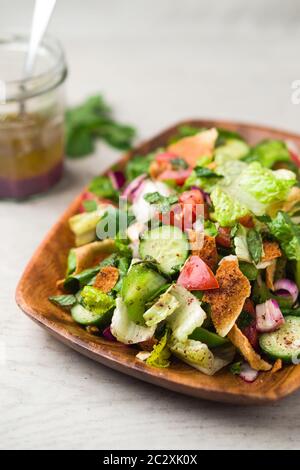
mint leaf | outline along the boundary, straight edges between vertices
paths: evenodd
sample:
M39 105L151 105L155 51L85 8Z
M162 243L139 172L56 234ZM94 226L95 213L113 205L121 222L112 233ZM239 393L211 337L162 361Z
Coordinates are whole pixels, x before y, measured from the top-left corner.
M289 260L293 260L300 261L300 227L292 222L292 221L288 214L280 211L272 221L267 224L272 235L279 241L280 245L286 256Z
M263 247L262 240L260 233L255 229L250 229L247 233L246 237L247 239L247 243L250 255L253 260L256 264L260 262L262 255L263 251Z
M158 192L154 192L152 193L148 193L144 195L144 199L151 204L155 204L158 211L159 212L164 213L169 211L171 207L174 203L178 202L178 198L176 195L168 196L164 196L162 195Z
M188 168L188 164L187 163L184 159L180 158L175 158L171 160L172 169L177 170L183 169L187 169Z
M56 305L61 307L67 309L71 308L76 302L76 297L73 295L60 295L56 296L51 296L48 298L49 300L50 301Z
M237 320L237 324L240 329L246 328L247 327L252 323L253 319L251 315L247 312L246 311L242 311Z
M78 158L90 154L94 151L95 143L96 139L102 139L113 147L120 149L129 149L135 136L135 129L130 126L118 123L113 117L111 109L100 94L89 98L82 104L69 109L65 114L66 136L66 154L71 158Z
M127 164L125 169L127 181L128 180L130 181L141 175L145 173L148 174L150 165L154 158L154 154L153 153L149 153L149 154L142 156L138 155L129 160Z
M194 170L195 173L197 177L216 178L223 178L223 176L218 174L206 167L196 166Z
M98 176L93 179L90 184L88 190L99 197L101 197L109 199L118 200L118 193L116 189L114 188L112 183L109 177L102 175L104 176Z

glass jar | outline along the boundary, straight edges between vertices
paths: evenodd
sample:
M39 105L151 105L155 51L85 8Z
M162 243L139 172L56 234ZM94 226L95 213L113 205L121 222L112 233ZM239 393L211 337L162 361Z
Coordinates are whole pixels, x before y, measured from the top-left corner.
M54 38L46 36L39 47L32 78L22 79L23 70L29 42L29 38L24 36L7 36L0 38L0 197L21 199L34 194L46 191L61 178L63 167L64 145L64 95L63 84L66 78L67 70L63 51L60 45Z

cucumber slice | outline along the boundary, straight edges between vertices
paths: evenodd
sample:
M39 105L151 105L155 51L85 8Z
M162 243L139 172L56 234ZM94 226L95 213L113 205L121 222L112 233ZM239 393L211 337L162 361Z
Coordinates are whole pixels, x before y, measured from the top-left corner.
M222 337L215 333L209 331L201 327L197 327L189 336L189 339L191 339L199 341L206 344L209 348L219 347L230 343L227 339Z
M189 245L187 237L180 229L174 226L164 225L145 232L139 246L139 252L142 259L152 258L156 260L162 272L168 275L171 275L179 271L188 256L189 250Z
M131 267L123 281L121 295L127 308L128 316L131 320L141 325L145 324L143 316L146 309L145 305L157 290L162 286L166 284L166 279L156 271L150 268L144 263L137 263Z
M102 328L106 327L110 322L112 317L112 309L108 311L103 314L96 314L92 311L88 310L78 303L73 307L71 309L71 314L74 321L82 325L96 325Z
M260 336L259 341L261 349L269 356L275 359L281 359L286 362L290 363L294 360L300 359L300 317L292 316L285 316L285 323L277 330L271 333L265 333Z

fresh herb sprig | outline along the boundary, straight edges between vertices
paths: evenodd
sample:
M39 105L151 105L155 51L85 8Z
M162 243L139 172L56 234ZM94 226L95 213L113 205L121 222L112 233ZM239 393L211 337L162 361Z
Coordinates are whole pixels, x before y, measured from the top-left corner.
M136 134L136 130L131 126L125 125L118 122L114 119L112 111L110 107L101 95L96 95L89 98L82 104L67 110L65 117L66 131L66 154L71 158L79 158L90 154L94 151L96 140L102 140L111 146L118 149L125 150L131 148L133 140Z
M148 203L153 204L155 205L157 210L162 213L165 213L169 211L172 205L178 202L178 196L174 195L168 196L164 196L162 195L158 192L151 192L153 193L149 193L145 194L144 198Z

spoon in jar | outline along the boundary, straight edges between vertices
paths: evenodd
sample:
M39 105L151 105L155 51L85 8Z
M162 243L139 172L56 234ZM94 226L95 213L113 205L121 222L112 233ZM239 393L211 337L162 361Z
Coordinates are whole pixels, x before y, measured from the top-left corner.
M45 33L54 9L57 0L35 0L34 12L33 13L30 37L29 45L27 54L24 66L23 75L23 80L29 79L32 75L38 49L41 41ZM23 113L25 112L25 102L21 100L20 107L20 112ZM25 91L25 83L22 86L22 91Z

